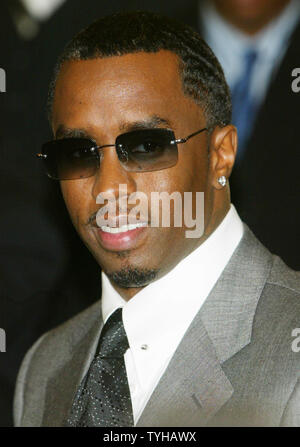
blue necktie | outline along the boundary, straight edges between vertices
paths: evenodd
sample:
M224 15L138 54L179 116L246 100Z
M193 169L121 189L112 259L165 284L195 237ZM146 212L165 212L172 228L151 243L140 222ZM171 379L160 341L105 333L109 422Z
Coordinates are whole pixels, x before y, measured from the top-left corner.
M243 156L245 145L252 129L255 117L256 107L255 101L251 98L250 91L251 80L254 68L257 58L257 52L254 50L248 50L244 56L244 68L240 78L232 89L232 121L238 130L238 143L237 162L239 162Z

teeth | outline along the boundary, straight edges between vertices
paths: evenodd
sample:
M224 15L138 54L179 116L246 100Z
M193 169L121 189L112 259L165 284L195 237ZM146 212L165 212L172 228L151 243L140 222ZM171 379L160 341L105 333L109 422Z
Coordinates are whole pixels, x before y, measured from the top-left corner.
M135 224L123 225L120 227L116 227L102 226L100 227L102 231L110 233L120 233L135 229L136 228L147 226L147 224L145 223L137 223Z

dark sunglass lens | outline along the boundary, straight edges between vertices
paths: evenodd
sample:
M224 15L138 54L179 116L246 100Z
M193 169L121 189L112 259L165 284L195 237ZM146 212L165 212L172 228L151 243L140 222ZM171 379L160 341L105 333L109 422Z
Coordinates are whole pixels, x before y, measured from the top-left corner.
M140 130L127 133L119 136L116 141L116 147L120 161L128 171L153 171L168 168L175 165L178 159L178 154L177 145L170 142L176 139L175 138L173 131L166 129L151 129L147 130Z
M99 159L97 150L92 151L95 145L91 140L82 138L66 138L52 141L43 145L42 152L48 156L45 160L48 175L52 178L62 180L86 178L95 174L99 164Z

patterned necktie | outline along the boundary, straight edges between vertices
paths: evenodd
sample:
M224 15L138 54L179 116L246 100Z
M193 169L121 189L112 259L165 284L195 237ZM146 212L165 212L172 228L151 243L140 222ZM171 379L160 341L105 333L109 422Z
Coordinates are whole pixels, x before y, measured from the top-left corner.
M125 427L134 425L133 418L132 406L124 359L124 354L129 346L127 336L123 325L122 316L122 308L118 308L109 318L102 329L98 346L95 356L86 375L82 381L74 399L70 415L66 425L74 427Z
M237 162L239 162L243 156L243 151L254 122L256 107L255 102L251 96L250 92L251 80L253 71L258 55L255 50L248 50L244 56L244 68L241 77L235 85L232 91L232 121L238 130L238 141Z

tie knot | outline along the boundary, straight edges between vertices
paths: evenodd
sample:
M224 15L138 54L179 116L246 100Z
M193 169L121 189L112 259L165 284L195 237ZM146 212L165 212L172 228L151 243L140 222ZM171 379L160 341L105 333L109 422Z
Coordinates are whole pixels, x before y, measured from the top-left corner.
M121 358L129 347L127 336L124 327L122 317L122 308L119 308L113 312L113 313L108 319L105 324L101 332L97 350L96 355L97 357L114 358Z
M254 66L258 56L258 52L254 49L248 49L244 55L245 70L247 71L251 71L252 70Z

